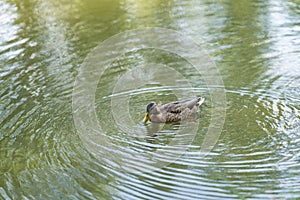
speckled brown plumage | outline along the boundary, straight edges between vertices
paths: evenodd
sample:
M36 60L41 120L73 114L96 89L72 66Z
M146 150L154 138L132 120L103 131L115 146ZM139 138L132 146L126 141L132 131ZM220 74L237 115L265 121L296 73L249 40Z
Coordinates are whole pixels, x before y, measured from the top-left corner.
M144 119L144 122L150 121L156 123L175 122L187 119L196 113L200 105L204 102L204 98L198 97L197 98L189 99L188 100L171 102L163 105L159 105L153 102L147 105L147 110L146 115Z

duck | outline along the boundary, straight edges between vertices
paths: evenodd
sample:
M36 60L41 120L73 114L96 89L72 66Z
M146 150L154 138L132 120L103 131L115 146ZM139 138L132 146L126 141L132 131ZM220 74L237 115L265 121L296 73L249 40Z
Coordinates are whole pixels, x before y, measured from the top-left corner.
M146 110L146 114L143 120L144 123L147 123L149 121L153 123L163 123L176 122L188 119L192 116L196 114L200 106L205 100L205 98L201 97L194 97L196 98L192 98L180 101L176 101L161 105L157 104L156 102L152 102L147 105Z

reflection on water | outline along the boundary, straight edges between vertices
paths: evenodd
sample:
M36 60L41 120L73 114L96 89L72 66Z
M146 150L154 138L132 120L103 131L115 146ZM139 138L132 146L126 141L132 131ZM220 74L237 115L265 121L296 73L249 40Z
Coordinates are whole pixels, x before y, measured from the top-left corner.
M71 3L67 1L53 1L7 0L0 2L0 85L0 199L191 199L236 199L253 198L257 199L300 198L300 144L299 84L300 73L298 65L300 54L299 2L291 0L285 1L232 1L152 1L151 3L121 0L115 1L77 0ZM109 85L118 79L129 67L133 68L148 59L157 63L166 64L184 75L196 91L207 97L208 100L200 113L199 130L192 143L188 145L188 151L166 166L151 173L139 174L126 173L115 166L114 160L109 154L103 158L109 166L104 164L85 148L75 128L72 113L72 93L74 81L81 64L89 52L98 44L113 35L129 29L155 26L174 29L200 42L204 39L206 47L222 74L226 90L227 111L225 124L220 138L212 151L205 156L199 154L210 120L211 104L208 93L202 79L189 69L185 59L159 54L155 51L148 51L147 56L140 55L136 52L126 55L112 64L115 66L106 71L105 78L98 83L95 105L100 122L106 125L106 133L114 145L123 150L124 159L129 163L151 168L149 159L137 161L131 155L155 152L161 147L165 147L176 137L180 143L190 136L178 133L180 125L173 124L162 127L145 126L140 123L145 111L145 105L154 100L164 102L172 101L177 98L170 89L156 83L148 83L148 87L130 91L130 114L137 125L129 129L144 130L145 134L135 135L115 127L114 118L110 111L110 97L112 89Z

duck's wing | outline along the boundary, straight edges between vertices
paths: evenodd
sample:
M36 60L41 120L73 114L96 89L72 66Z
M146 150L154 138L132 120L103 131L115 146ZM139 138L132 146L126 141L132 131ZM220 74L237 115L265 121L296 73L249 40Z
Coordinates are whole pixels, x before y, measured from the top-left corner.
M192 110L195 106L197 107L201 105L204 101L204 98L200 97L201 98L195 98L182 101L171 102L171 103L166 104L161 107L161 110L172 113L180 113L184 110L188 108L188 109Z
M181 102L182 106L186 108L193 109L194 107L198 107L204 102L204 98L200 97L198 98L188 99L188 100Z
M185 109L180 102L173 102L163 105L161 110L166 112L169 113L180 113Z

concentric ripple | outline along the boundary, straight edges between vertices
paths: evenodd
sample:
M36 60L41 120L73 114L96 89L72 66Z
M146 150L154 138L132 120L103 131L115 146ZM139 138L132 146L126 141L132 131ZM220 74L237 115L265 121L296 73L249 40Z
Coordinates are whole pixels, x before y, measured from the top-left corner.
M87 57L75 81L72 102L74 113L74 121L80 137L88 150L95 156L113 167L118 167L130 173L145 172L147 168L143 166L139 166L139 161L147 160L150 171L155 170L155 166L159 169L175 160L187 150L188 141L192 142L194 137L197 133L198 127L198 123L190 123L189 126L182 126L178 129L178 133L183 134L190 133L191 137L187 137L183 140L173 140L181 142L170 142L166 148L159 149L145 157L146 154L139 154L132 156L132 164L126 158L126 154L121 154L123 149L119 150L119 144L114 144L103 130L101 122L97 120L94 105L97 83L104 77L104 72L110 70L117 74L115 68L122 69L122 73L107 83L111 83L108 88L112 88L112 94L117 93L127 92L133 89L143 87L150 83L156 83L167 87L183 85L191 88L191 82L184 77L188 75L177 68L169 67L170 63L162 64L151 62L145 62L132 68L120 65L120 57L128 55L132 57L143 56L140 51L144 49L151 49L152 55L156 50L165 52L164 54L174 55L185 59L192 69L203 81L207 86L212 102L211 111L212 109L211 122L207 130L207 138L201 147L203 151L210 151L216 142L221 132L223 126L225 114L225 96L222 79L219 74L218 70L211 59L202 48L189 38L184 38L181 34L169 29L155 28L145 28L125 32L114 36L99 44ZM121 96L111 95L111 105L105 108L106 112L111 112L113 117L109 123L115 122L114 126L126 133L131 132L128 128L136 126L129 114L129 98L126 96ZM191 92L187 97L187 91L179 90L171 90L177 99L189 98L195 96L202 96ZM144 130L133 131L136 134L144 135ZM108 154L112 154L111 158L104 158ZM174 151L168 151L169 147ZM109 160L114 158L113 163ZM152 61L156 58L152 56ZM103 85L99 85L103 90ZM150 38L156 38L155 41ZM137 53L137 56L131 56ZM119 59L119 63L115 61Z
M1 0L0 9L0 199L189 199L300 199L300 193L300 116L299 19L300 3L294 0L260 1L256 0L224 1L195 0L149 1L131 1L83 0L69 1L41 0L30 1L22 0ZM197 131L188 131L190 123L157 125L142 123L146 105L151 101L163 103L192 96L204 96L206 100L199 113L201 119L196 123ZM91 86L86 89L95 93L90 103L80 105L93 106L94 115L90 112L75 122L73 114L81 110L72 110L72 102L74 83L88 54L99 44L117 34L125 32L129 34L116 43L112 43L103 55L112 56L104 66L105 59L95 63L91 62ZM208 128L213 125L215 91L226 92L226 114L223 128L216 142L210 143ZM217 81L209 83L210 70L196 71L195 67L208 61L205 51L209 53L224 82L224 87ZM129 35L131 29L140 30L144 27L164 27L175 31L171 38L161 34ZM151 48L160 41L164 48L171 43L175 49L180 50L182 46L189 47L183 54L163 48ZM80 134L87 135L92 131L96 133L87 139L96 150L92 153ZM84 120L88 125L79 134L76 123ZM200 46L203 56L194 57L198 62L189 62ZM95 128L91 122L92 117L101 125L101 129ZM123 47L124 52L115 57L119 45ZM92 73L105 68L101 77ZM146 39L148 46L140 43L142 38ZM86 95L81 89L75 95ZM127 87L130 81L137 87ZM205 148L202 144L214 144ZM194 40L201 45L193 46ZM164 164L158 167L155 162ZM103 57L94 56L95 60ZM138 172L131 171L138 168Z

